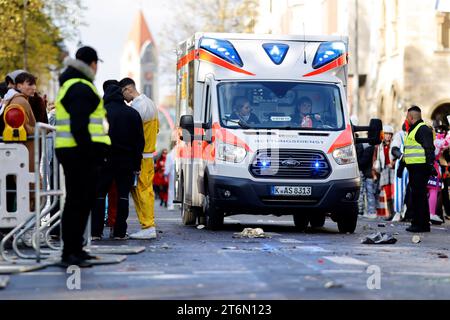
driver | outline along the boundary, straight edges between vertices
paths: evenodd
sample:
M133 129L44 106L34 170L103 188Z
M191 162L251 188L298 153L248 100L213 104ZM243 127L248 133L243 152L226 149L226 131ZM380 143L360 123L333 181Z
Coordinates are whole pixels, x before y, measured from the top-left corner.
M296 119L302 128L316 128L321 126L322 124L321 117L319 113L312 114L312 100L308 97L304 96L299 99L298 104L299 118Z
M256 115L252 112L250 105L250 103L248 99L244 97L237 97L234 102L233 108L234 112L230 115L230 120L240 120L248 124L260 124L260 121Z

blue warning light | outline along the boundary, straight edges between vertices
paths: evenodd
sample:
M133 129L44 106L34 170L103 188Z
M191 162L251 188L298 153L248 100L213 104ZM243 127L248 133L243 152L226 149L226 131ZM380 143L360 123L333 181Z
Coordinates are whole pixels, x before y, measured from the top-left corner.
M277 65L280 65L283 61L284 60L289 49L289 45L278 43L267 43L262 45L265 51L273 62Z

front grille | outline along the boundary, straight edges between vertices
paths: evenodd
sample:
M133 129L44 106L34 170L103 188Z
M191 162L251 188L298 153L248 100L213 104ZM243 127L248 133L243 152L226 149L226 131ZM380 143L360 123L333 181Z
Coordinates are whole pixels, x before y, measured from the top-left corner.
M259 150L250 165L249 169L252 176L259 178L272 178L295 179L308 179L317 180L326 179L331 173L331 167L326 157L322 152L318 151L291 149L269 149L267 150Z

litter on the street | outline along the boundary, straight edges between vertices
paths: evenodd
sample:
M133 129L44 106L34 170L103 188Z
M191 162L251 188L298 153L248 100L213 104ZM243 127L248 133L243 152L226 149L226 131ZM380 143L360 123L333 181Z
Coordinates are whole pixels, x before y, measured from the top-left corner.
M366 238L362 240L361 244L395 244L398 240L390 234L378 232L367 236Z
M237 250L237 247L223 247L222 250Z
M9 277L7 276L0 276L0 289L2 289L6 287L8 285L9 281Z
M270 238L270 236L264 233L264 230L260 228L246 228L241 232L239 233L235 233L234 238Z
M331 281L330 281L326 283L325 283L324 287L327 289L336 288L341 288L344 286L341 284L339 284L335 282Z

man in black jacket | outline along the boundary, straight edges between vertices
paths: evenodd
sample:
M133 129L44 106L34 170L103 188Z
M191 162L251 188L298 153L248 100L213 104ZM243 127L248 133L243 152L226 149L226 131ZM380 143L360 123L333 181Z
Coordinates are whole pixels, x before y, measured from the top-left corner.
M133 182L134 176L140 170L141 160L145 142L141 117L137 111L125 104L122 90L117 81L108 80L104 84L104 95L105 107L107 111L107 117L109 124L109 135L111 139L111 153L105 165L101 171L101 175L97 190L97 197L95 206L92 215L92 228L91 230L92 238L97 240L102 237L104 222L105 202L105 198L113 181L115 180L118 192L117 205L117 215L113 231L113 235L116 240L122 240L127 239L127 225L126 221L129 213L129 195Z
M97 68L98 57L96 51L89 47L81 47L76 54L76 59L66 58L64 62L67 67L59 79L61 88L56 101L56 123L57 135L55 143L56 155L64 170L66 189L66 199L61 221L62 237L64 243L62 255L61 266L66 267L72 265L77 265L81 267L88 267L92 265L87 260L94 258L83 250L83 236L91 210L94 206L99 168L105 160L111 142L104 129L102 123L106 120L102 101L93 84Z
M427 185L430 175L436 176L437 172L433 165L435 157L434 151L435 149L434 145L432 129L423 123L421 113L421 109L415 105L408 109L407 118L410 127L405 142L405 150L403 158L409 173L409 182L411 194L411 205L414 209L412 219L411 226L405 230L412 232L430 232L430 227L429 222L430 216L427 193ZM396 176L399 176L399 171Z

